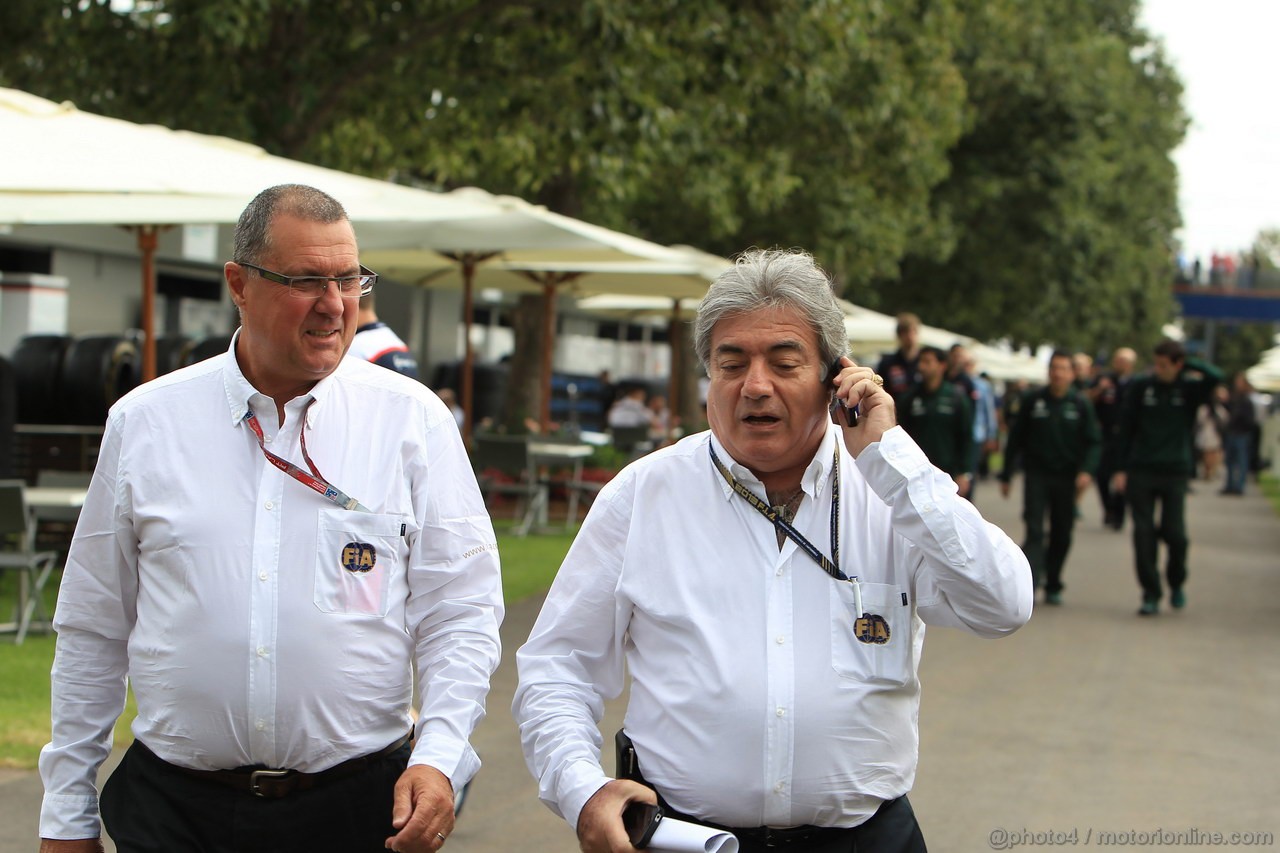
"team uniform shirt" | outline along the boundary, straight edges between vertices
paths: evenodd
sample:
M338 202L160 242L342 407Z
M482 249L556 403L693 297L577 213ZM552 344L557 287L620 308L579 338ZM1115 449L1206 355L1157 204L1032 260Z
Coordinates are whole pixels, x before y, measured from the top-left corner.
M917 371L918 357L908 358L901 349L883 355L876 368L876 373L882 377L885 390L896 398L904 394L918 382Z
M856 826L912 786L917 762L918 669L926 623L958 627L982 636L1006 635L1026 622L1032 609L1031 575L1021 550L998 528L984 521L900 428L893 428L854 460L845 447L838 427L831 425L803 479L804 495L793 525L825 555L831 556L832 466L839 463L839 568L858 577L863 611L882 618L857 625L867 642L855 638L856 596L851 583L835 580L788 537L779 550L773 525L729 486L711 460L710 447L738 481L762 497L764 486L708 432L687 437L628 466L601 491L563 563L528 642L517 654L520 682L513 705L526 757L544 802L576 826L582 806L608 779L601 765L599 723L606 700L620 695L627 671L632 679L625 724L646 780L677 810L725 826Z
M918 385L908 391L897 403L899 422L935 465L952 476L972 473L972 406L968 394L959 386L945 379L934 392L930 392L922 385Z
M1185 369L1170 383L1159 382L1153 374L1134 378L1126 389L1118 433L1123 471L1191 477L1194 472L1195 456L1193 444L1195 415L1199 407L1209 401L1213 388L1224 378L1219 370L1208 363L1189 357L1185 361Z
M351 358L306 394L288 403L283 427L274 402L251 387L236 363L234 339L229 352L143 385L119 401L109 415L99 460L69 553L54 624L59 635L52 677L53 741L43 749L39 763L45 786L40 835L54 839L97 836L96 771L109 752L111 727L124 706L126 674L138 700L134 735L166 762L203 771L257 765L314 772L378 751L409 732L415 666L420 710L411 765L429 764L448 776L456 789L474 775L480 763L467 739L482 716L490 677L500 658L498 627L503 612L495 536L452 415L421 383ZM324 478L370 511L345 510L269 463L245 417L251 407L264 433L266 448L306 471L299 435L305 429L306 450Z
M1056 475L1074 476L1080 472L1095 473L1099 461L1101 442L1099 426L1090 403L1083 393L1071 386L1062 397L1054 397L1047 387L1026 393L1021 404L1021 414L1012 424L1006 447L1004 468L1000 477L1002 482L1010 482L1016 465L1019 461L1028 472Z
M358 327L350 346L347 355L382 366L415 379L420 379L419 369L416 359L410 354L407 346L399 336L383 322L375 321Z

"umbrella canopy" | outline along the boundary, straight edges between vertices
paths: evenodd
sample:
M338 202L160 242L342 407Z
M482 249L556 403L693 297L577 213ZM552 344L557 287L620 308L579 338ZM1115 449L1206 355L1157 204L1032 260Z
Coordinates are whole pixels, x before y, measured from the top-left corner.
M466 197L411 188L273 156L257 146L225 138L134 123L84 112L69 103L58 104L18 90L0 88L0 224L93 224L154 226L180 224L234 224L248 200L267 187L283 183L301 183L322 189L341 201L353 222L400 222L404 226L495 214L498 208L483 196Z
M136 230L142 262L143 380L155 377L154 293L155 281L154 261L160 229L174 224L227 224L236 222L247 201L267 186L300 182L326 191L342 202L359 234L363 224L393 222L421 229L423 224L497 214L497 208L483 197L463 198L395 185L269 155L261 148L223 138L142 125L83 112L68 103L58 104L18 90L0 88L0 224L12 226L63 224L123 226Z
M461 395L468 428L471 422L471 374L474 357L470 337L472 294L476 288L543 294L544 345L541 372L541 424L550 423L551 369L556 295L560 293L634 295L668 299L701 298L713 278L731 265L727 260L684 246L668 247L548 211L515 198L493 196L475 188L463 188L448 195L468 199L486 198L504 209L499 215L445 224L416 232L391 225L361 242L361 259L387 277L427 287L459 287L463 288L464 357Z

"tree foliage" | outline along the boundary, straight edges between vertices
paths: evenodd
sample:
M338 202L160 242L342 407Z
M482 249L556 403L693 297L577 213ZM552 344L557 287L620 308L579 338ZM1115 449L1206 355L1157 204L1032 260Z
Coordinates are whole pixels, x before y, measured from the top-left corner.
M1171 315L1165 269L1177 216L1172 152L1184 132L1179 85L1160 50L1134 22L1138 0L649 0L633 3L585 0L138 0L115 11L108 0L8 0L0 9L0 83L110 115L250 140L278 154L364 174L442 188L473 184L542 202L553 209L666 243L689 243L728 256L752 245L801 246L814 252L856 302L919 312L924 321L981 336L1085 348L1142 341Z

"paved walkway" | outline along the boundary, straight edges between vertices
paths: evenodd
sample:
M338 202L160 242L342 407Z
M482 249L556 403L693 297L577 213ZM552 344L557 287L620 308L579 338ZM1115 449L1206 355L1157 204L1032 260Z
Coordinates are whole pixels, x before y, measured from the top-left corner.
M1117 849L1205 846L1212 833L1271 833L1266 849L1280 849L1280 521L1261 497L1219 497L1216 485L1198 482L1188 501L1192 546L1187 610L1140 620L1129 536L1102 528L1094 494L1085 501L1065 579L1064 607L1038 607L1030 625L1008 639L987 642L947 629L930 630L922 665L921 763L913 800L931 849L940 853L1057 846L1098 847L1108 840ZM538 802L535 786L524 767L508 706L514 689L514 653L536 617L537 600L512 605L504 628L505 656L494 681L489 714L474 738L485 764L448 851L576 851L576 841L567 826ZM40 788L36 774L0 771L0 853L34 850ZM1020 500L1003 500L990 480L980 488L978 502L985 515L1021 540ZM611 734L620 724L621 704L612 703L604 728Z

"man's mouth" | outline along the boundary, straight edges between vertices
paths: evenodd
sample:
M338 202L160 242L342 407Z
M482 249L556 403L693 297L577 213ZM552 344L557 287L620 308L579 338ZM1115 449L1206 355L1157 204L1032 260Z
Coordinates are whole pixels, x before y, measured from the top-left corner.
M765 426L777 423L781 420L777 416L767 415L745 415L742 419L746 424Z
M310 336L325 338L339 334L339 330L310 330L305 333Z

